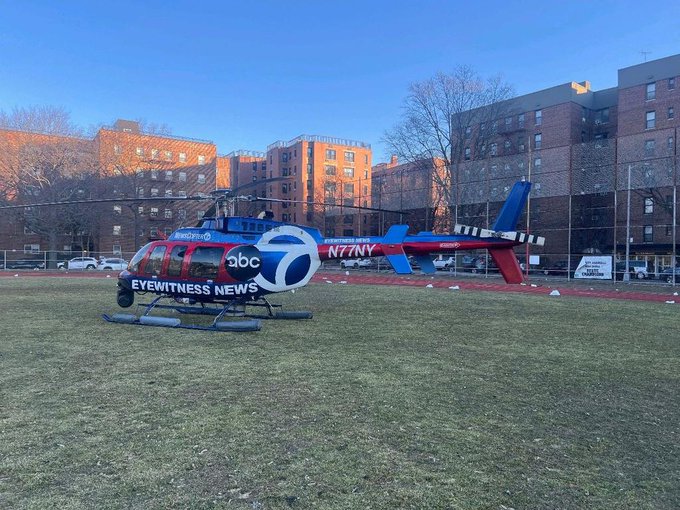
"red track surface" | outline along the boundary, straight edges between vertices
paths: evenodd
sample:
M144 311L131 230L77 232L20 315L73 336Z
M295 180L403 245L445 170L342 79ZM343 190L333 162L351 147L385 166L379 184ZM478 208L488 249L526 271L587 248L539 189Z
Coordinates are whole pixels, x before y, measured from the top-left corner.
M612 283L555 281L538 280L534 283L518 285L508 285L499 280L478 279L467 277L458 278L446 273L433 276L415 274L411 275L399 275L388 273L360 272L355 271L348 274L338 271L320 271L311 280L318 283L329 282L336 284L386 285L421 287L429 286L446 289L452 286L457 286L462 290L502 292L514 292L547 295L554 289L558 289L561 295L566 296L658 302L674 301L680 304L680 296L674 295L674 291L680 293L680 288L662 287L651 287L647 289L639 289L633 284L621 283L619 288L611 288ZM118 272L88 271L84 272L0 271L0 277L15 277L96 278L115 278Z

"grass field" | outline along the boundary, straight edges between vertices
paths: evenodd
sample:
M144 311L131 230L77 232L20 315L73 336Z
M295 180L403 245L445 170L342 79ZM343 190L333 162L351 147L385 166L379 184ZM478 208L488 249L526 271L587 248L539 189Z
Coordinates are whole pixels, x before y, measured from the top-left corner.
M146 328L105 323L99 313L115 310L115 279L0 278L0 508L377 508L560 508L680 508L680 305L409 288L313 285L275 301L315 312L313 321L264 323L262 332L241 334Z

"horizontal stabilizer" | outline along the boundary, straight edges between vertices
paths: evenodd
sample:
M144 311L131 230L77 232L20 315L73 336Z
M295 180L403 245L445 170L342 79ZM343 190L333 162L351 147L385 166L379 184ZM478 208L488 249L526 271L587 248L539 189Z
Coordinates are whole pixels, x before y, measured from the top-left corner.
M408 231L408 225L393 225L388 231L383 238L381 245L383 253L394 270L397 274L411 274L412 270L411 266L405 253L403 247L403 243Z
M412 274L412 269L407 257L404 253L399 254L385 255L388 261L394 270L398 274Z
M429 255L418 255L414 257L417 262L420 266L423 273L428 274L433 274L437 271L432 260Z
M495 238L542 246L546 243L544 237L513 231L498 231L476 227L457 224L454 227L454 233L469 236L483 238Z

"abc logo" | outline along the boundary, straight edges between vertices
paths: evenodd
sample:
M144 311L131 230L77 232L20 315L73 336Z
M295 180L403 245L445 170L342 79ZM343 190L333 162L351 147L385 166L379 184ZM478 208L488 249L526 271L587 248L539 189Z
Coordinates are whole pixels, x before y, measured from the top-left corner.
M262 264L262 260L260 252L255 246L239 246L232 249L227 253L226 262L226 269L229 275L235 279L241 281L248 280L257 276L260 272Z

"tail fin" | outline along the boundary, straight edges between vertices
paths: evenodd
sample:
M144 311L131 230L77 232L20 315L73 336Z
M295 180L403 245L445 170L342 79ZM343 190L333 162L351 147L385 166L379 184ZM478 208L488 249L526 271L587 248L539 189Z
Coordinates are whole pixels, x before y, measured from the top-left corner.
M528 195L531 187L531 183L527 181L518 181L513 187L505 202L493 227L494 231L514 231L525 206ZM506 282L510 284L518 284L524 282L524 277L516 256L512 248L501 248L497 249L488 249L495 263L498 267Z
M527 181L518 181L513 187L504 204L492 229L498 231L510 231L515 230L516 225L523 210L531 187L531 183Z

